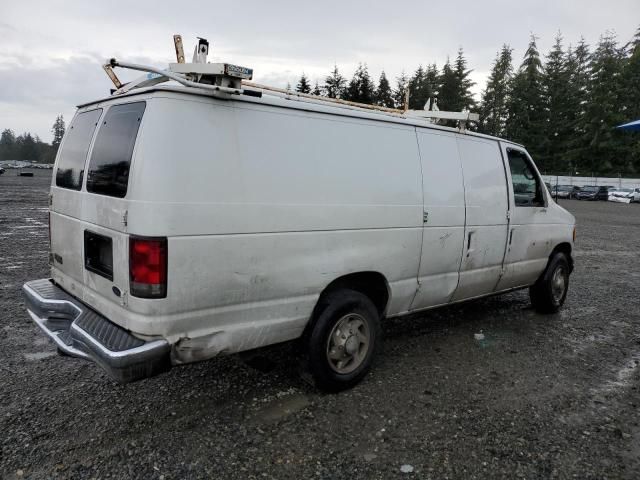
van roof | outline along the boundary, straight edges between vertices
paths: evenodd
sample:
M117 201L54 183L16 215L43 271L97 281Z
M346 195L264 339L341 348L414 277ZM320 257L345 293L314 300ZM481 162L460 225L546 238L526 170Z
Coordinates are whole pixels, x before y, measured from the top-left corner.
M293 96L289 97L284 97L269 95L263 95L259 97L251 95L230 95L217 93L199 88L165 84L136 89L116 96L112 95L76 106L80 109L101 103L119 103L120 100L154 93L192 95L207 97L222 101L231 101L262 105L268 105L290 109L323 113L348 117L365 119L412 126L467 135L504 142L524 148L521 144L497 137L467 130L463 132L456 128L437 125L429 123L423 119L362 108L352 105L337 104Z

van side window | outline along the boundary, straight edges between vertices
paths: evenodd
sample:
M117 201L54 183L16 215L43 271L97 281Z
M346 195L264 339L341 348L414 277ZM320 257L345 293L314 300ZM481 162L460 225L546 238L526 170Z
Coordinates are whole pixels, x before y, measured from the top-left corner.
M102 109L97 109L78 114L74 119L70 126L65 138L60 154L56 174L56 186L69 189L80 190L82 185L85 164L90 144L97 124L102 113Z
M525 154L521 151L513 149L507 149L508 156L516 206L527 206L531 207L540 206L544 206L544 198L542 192L542 185L540 180Z
M107 112L104 120L98 132L88 168L87 183L87 191L100 194L123 198L127 192L130 163L139 128L146 105L146 101L112 106Z

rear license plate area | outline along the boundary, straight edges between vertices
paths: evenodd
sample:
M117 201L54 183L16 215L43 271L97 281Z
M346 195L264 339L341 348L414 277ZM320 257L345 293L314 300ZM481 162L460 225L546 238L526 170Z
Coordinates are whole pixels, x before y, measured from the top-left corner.
M112 239L109 237L85 230L84 235L85 269L108 279L113 282L113 262Z

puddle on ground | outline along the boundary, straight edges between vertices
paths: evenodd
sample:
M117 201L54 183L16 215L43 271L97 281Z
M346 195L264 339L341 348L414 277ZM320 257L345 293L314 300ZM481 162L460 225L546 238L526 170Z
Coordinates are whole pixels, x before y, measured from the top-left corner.
M276 399L268 403L254 414L252 417L252 422L261 424L268 423L274 423L282 419L307 407L311 402L307 396L300 394L295 394Z
M51 342L48 337L44 336L39 336L34 339L34 344L37 346L51 345Z
M25 359L29 361L35 361L44 359L56 356L58 352L52 351L46 351L48 352L44 352L26 353L24 355Z

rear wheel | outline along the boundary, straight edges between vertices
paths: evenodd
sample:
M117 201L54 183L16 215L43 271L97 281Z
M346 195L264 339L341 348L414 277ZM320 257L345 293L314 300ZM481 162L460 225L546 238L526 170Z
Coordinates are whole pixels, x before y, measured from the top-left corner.
M307 356L309 370L317 387L328 392L335 392L350 388L359 383L369 371L381 340L379 312L369 298L357 291L342 289L328 294L320 300L316 313L316 318L307 341Z
M530 289L530 296L531 302L536 311L543 313L555 313L561 308L565 301L568 292L570 268L568 260L564 253L556 253L549 263L546 270L540 278Z

